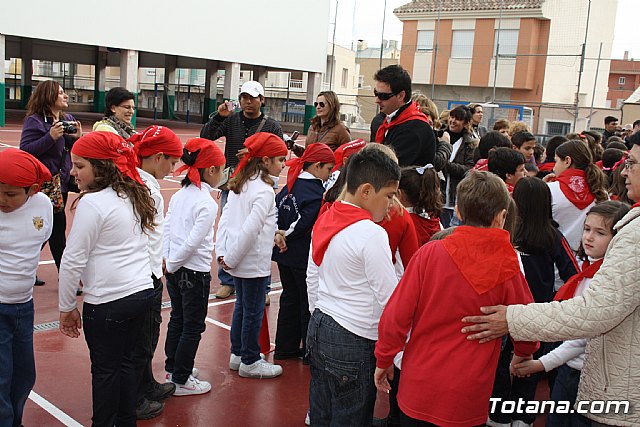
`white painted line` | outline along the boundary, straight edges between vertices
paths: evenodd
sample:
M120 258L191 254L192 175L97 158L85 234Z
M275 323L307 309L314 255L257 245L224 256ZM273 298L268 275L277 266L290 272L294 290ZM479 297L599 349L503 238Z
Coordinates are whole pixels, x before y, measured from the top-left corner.
M213 307L226 304L235 303L236 299L234 298L232 299L227 299L220 301L213 302L208 304L208 307ZM269 295L274 295L282 293L282 289L278 289L269 292Z
M222 328L228 330L232 329L231 328L230 326L216 320L209 317L206 317L206 321Z
M17 148L17 147L13 145L9 145L4 143L0 143L0 146L6 147L10 147Z
M181 181L180 181L173 179L167 178L163 178L164 180L176 183L181 184Z
M42 408L54 417L64 425L71 427L82 427L82 424L81 424L62 411L54 405L33 391L30 391L29 397L32 401Z
M53 260L42 260L44 261L39 261L39 265L42 265L55 264L55 261Z

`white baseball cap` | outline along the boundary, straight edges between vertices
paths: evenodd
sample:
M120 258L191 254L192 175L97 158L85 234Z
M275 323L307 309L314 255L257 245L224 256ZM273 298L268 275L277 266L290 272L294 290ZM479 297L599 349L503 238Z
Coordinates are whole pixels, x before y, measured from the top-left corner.
M264 96L264 88L259 82L255 81L246 81L241 87L240 94L246 93L253 97Z

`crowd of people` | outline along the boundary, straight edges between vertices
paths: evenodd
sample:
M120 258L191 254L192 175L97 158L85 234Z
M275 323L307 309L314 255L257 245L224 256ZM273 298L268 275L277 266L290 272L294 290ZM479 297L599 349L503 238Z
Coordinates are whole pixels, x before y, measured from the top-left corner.
M285 144L280 123L264 114L265 89L255 80L242 85L238 102L222 102L196 137L183 144L171 129L156 125L137 131L132 123L136 96L121 87L107 92L105 115L87 134L69 113L65 90L55 81L40 82L30 99L19 148L0 151L0 336L6 344L0 352L0 426L20 426L26 399L36 379L33 346L33 291L40 250L48 240L59 274L60 332L71 338L85 337L91 360L93 426L127 426L162 414L166 398L208 393L213 386L195 364L207 312L213 265L220 280L216 298L236 297L230 331L229 369L244 378L270 379L283 375L283 366L266 360L260 339L274 261L282 286L273 359L298 359L310 368L308 424L320 426L532 426L537 414L515 412L493 402L533 401L543 372L554 401L628 401L630 412L548 414L547 426L638 425L640 362L639 258L640 228L640 133L618 136L609 116L604 134L588 131L555 137L541 145L525 123L498 120L489 131L484 125L482 104L461 105L440 114L433 100L412 92L410 75L396 64L376 72L374 94L381 113L372 120L370 143L353 139L340 118L340 103L334 91L320 92L315 103L316 113L304 145ZM164 348L165 376L158 382L150 365L160 339L161 303L165 285L171 306ZM183 176L180 189L170 199L166 214L158 180L170 174ZM379 420L373 417L377 390L389 393L389 415ZM67 211L75 213L69 236L65 236ZM283 167L288 166L286 185L277 188ZM66 207L69 190L80 194ZM224 152L213 142L224 136ZM210 194L221 191L220 205Z

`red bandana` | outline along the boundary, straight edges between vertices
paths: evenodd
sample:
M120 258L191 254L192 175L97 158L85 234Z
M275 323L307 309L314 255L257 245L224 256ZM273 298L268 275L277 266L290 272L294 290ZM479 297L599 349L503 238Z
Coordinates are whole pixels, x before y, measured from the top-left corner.
M554 301L560 301L570 299L574 297L577 286L579 285L583 278L593 278L603 263L604 259L600 259L591 264L587 261L585 261L582 267L582 271L571 277L557 292L554 298Z
M488 168L488 159L479 159L475 165L474 164L473 170L480 171L489 171Z
M336 160L335 165L331 172L333 172L339 169L343 165L347 158L361 150L367 143L362 139L356 139L358 140L351 141L340 146L336 150L334 154Z
M285 156L289 153L287 147L283 140L276 135L266 132L259 132L247 138L244 143L244 147L249 151L244 155L240 161L231 177L232 178L242 169L247 165L251 158L262 157L270 157Z
M416 102L411 102L411 104L398 115L389 122L386 118L377 130L375 141L379 143L382 143L385 137L387 131L396 126L411 120L417 120L429 123L427 116L422 112L419 106Z
M71 152L78 156L90 159L105 160L113 160L116 166L120 171L124 175L143 185L144 184L136 168L137 164L133 150L125 140L117 134L111 132L101 131L95 131L86 134L78 139L74 144Z
M37 159L32 155L16 148L7 148L0 153L0 182L17 187L29 187L35 183L40 187L42 183L51 179L51 174L47 168Z
M555 167L555 162L545 162L537 166L538 167L539 171L549 171L549 172L553 171L554 165Z
M304 164L308 162L313 163L319 162L324 163L335 163L335 156L330 147L322 143L316 143L308 145L305 150L301 158L294 158L287 161L286 164L289 168L287 176L287 187L290 194L296 181L299 175L303 170Z
M581 210L585 209L588 206L594 201L595 197L590 191L586 179L586 174L583 170L572 168L568 168L555 178L560 183L560 188L563 193L571 203Z
M183 165L175 171L173 175L176 176L188 169L187 176L192 183L201 189L201 181L199 169L215 166L221 166L225 164L226 160L221 149L217 147L213 141L203 138L194 138L187 141L184 148L189 154L197 153L195 161L193 165Z
M134 145L134 151L136 155L139 167L141 166L143 158L159 153L162 153L170 157L181 158L183 151L183 147L182 143L177 135L167 127L153 125L138 133L131 136L127 141Z
M453 233L442 241L445 249L469 284L478 294L482 294L492 289L496 286L510 279L520 272L520 268L515 250L510 243L509 233L505 230L496 228L484 228L465 226L458 226Z
M332 204L328 211L321 215L316 222L313 228L312 247L312 258L317 267L322 263L325 253L332 238L338 233L347 227L362 220L372 220L371 214L364 209L347 203L337 202Z

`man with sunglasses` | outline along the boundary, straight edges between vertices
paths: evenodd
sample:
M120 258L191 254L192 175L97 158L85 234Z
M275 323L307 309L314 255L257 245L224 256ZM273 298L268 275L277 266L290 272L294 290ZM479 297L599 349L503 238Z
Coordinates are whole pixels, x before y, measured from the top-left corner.
M435 155L436 147L435 136L426 116L415 102L411 102L411 77L400 65L391 65L376 72L373 78L376 82L374 92L380 111L386 115L385 119L376 131L375 141L392 147L396 152L400 166L421 165L432 163Z
M226 166L230 168L229 177L239 162L239 155L244 148L245 139L258 132L267 132L275 134L282 139L283 133L280 124L274 119L263 114L260 109L264 104L264 88L258 81L247 81L241 86L239 104L241 111L235 112L238 102L226 101L218 106L217 112L212 114L200 132L200 136L214 141L219 138L225 136L225 150ZM216 294L216 298L225 299L235 292L232 276L221 268L218 272L220 287ZM224 187L221 192L220 208L222 212L226 203L229 191Z

